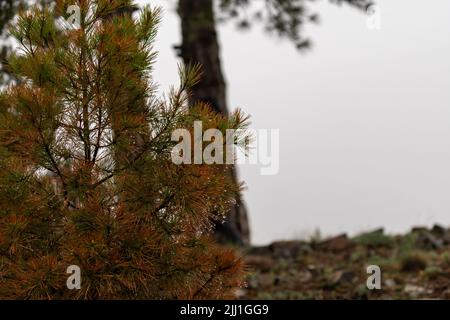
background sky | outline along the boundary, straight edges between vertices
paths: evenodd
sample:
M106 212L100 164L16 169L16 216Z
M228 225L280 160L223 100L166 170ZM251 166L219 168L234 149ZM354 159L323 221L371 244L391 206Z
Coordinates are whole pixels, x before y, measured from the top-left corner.
M240 175L247 185L245 197L250 213L252 239L255 244L264 244L276 240L306 237L318 228L325 236L347 231L352 234L384 226L388 232L403 232L415 225L450 224L450 0L377 0L381 10L381 31L369 30L366 25L367 16L351 8L332 5L327 1L319 1L310 7L321 15L321 24L305 29L315 45L311 51L299 54L291 43L267 36L258 25L248 32L237 32L232 24L221 25L220 32L223 64L227 80L230 108L240 107L252 117L252 127L256 129L280 129L280 173L274 176L260 176L259 167L244 165L240 167ZM162 92L177 81L176 65L178 61L171 46L180 43L180 29L174 0L139 0L164 7L163 20L155 47L160 52L155 72L155 78Z

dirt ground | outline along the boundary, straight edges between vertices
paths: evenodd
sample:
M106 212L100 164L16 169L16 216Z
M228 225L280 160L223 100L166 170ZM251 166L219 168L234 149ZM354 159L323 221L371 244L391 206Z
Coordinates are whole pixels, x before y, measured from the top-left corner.
M255 247L248 249L245 255L249 271L245 287L238 291L238 296L242 299L450 299L450 230L437 225L430 229L415 227L410 233L400 236L387 235L380 229L351 238L344 234L333 238L322 240L318 238L307 241L291 241L277 242L265 247ZM366 284L371 274L366 272L369 265L378 265L381 271L381 289L369 290Z

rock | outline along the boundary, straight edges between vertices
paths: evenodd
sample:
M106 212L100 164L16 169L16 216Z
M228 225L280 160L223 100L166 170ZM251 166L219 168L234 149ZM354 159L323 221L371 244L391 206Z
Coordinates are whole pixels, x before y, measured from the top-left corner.
M311 273L312 277L318 277L323 274L323 269L324 268L313 265L308 265L307 268L307 270Z
M260 286L260 284L257 277L253 276L249 278L246 283L246 287L249 289L258 289Z
M425 288L418 286L410 284L407 284L404 288L403 292L407 294L412 298L417 298L424 293L425 293Z
M255 269L262 272L270 272L273 268L275 264L275 261L270 257L262 255L248 255L245 259L246 263L251 269Z
M450 289L446 289L446 290L442 292L440 296L441 296L441 298L446 300L450 300Z
M308 243L300 241L280 241L273 243L269 246L273 256L277 258L294 259L305 253L308 253L312 251L311 247Z
M424 227L416 227L412 229L412 233L417 234L417 246L423 249L438 249L444 247L444 240L440 238L442 238L446 233L444 228L437 225L435 225L431 231Z
M419 234L417 241L418 246L424 249L437 249L442 248L444 244L443 240L438 238L432 234L433 233L426 231L428 232L423 232Z
M240 288L235 291L235 296L237 299L241 299L245 297L246 297L247 293L247 291L243 289Z
M249 248L247 252L247 255L264 256L270 255L272 252L270 247L268 246L255 246L250 248Z
M444 236L447 232L447 230L443 227L440 225L436 224L432 227L431 232L432 234L436 236L440 237Z
M344 271L340 273L337 279L337 282L340 283L351 283L355 277L355 273L351 271Z
M308 243L301 241L280 241L272 243L268 246L256 247L251 248L248 252L249 255L271 255L273 258L294 259L298 257L303 254L308 253L312 251L311 247Z
M413 233L421 233L428 232L428 228L427 227L419 226L421 227L417 226L419 227L413 227L411 231Z
M450 231L448 231L442 236L441 240L442 239L444 245L450 245Z
M259 288L269 288L273 286L276 280L276 278L279 278L278 281L281 282L281 278L277 277L275 277L271 274L262 274L258 276Z
M338 286L346 284L352 283L355 278L355 273L351 271L337 271L337 272L333 274L330 280L330 282L325 285L326 290L327 289L333 289Z
M395 288L396 284L395 280L391 279L386 279L384 282L385 286L389 288Z
M320 243L319 244L319 248L320 248L332 251L343 251L350 248L354 246L354 242L350 240L346 234L341 234L341 235L325 240Z
M308 271L302 271L304 272L300 272L297 276L298 281L302 283L304 283L310 281L313 277L312 273Z

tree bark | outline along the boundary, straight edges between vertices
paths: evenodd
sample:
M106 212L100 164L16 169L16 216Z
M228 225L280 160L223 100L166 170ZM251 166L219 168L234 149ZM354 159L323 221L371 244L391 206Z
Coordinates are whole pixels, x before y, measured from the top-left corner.
M203 72L201 82L192 89L192 101L202 101L207 103L216 111L221 114L228 115L228 110L226 98L226 85L222 69L220 57L220 51L213 5L213 0L179 0L178 13L181 19L182 39L182 43L180 47L180 54L185 64L194 63L201 63ZM223 243L230 243L241 245L248 245L250 241L250 236L247 212L246 208L240 196L237 199L236 204L231 207L227 220L224 224L217 224L215 232L218 240ZM235 167L230 173L237 182L237 173Z

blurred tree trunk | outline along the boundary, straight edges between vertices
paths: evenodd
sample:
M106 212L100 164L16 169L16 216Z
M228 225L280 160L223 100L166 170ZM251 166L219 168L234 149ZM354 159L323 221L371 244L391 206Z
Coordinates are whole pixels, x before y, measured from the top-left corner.
M226 85L222 69L220 58L220 51L213 5L213 0L179 0L178 13L181 19L182 37L182 44L180 48L180 54L185 64L194 63L201 63L203 74L199 84L193 88L192 96L191 100L207 102L214 110L227 116L228 110L226 99ZM230 213L225 223L216 225L216 233L217 239L221 242L229 242L240 245L248 245L250 238L247 211L242 199L238 197L236 204L230 208ZM237 175L235 167L231 173L234 179L237 180Z

